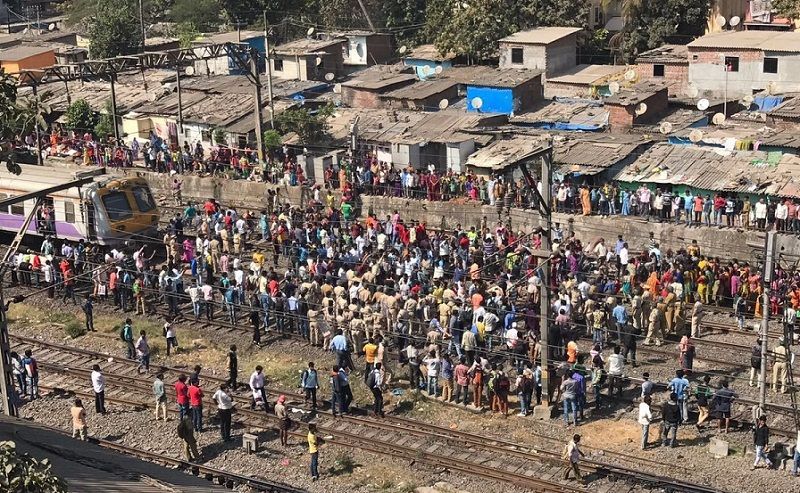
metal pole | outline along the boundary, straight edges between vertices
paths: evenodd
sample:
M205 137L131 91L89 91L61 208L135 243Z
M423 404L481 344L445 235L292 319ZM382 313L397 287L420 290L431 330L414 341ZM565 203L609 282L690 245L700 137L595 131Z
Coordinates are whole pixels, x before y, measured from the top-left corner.
M274 111L273 94L272 73L269 40L268 36L269 34L269 27L267 17L267 11L263 10L264 26L264 35L265 57L265 64L266 68L268 97L270 109L270 125L273 130L275 128L274 121Z
M143 6L143 0L139 0L139 15L141 35L142 52L145 52L146 40L146 35L144 19Z
M72 104L68 81L67 79L64 79L66 98L67 102L67 106L69 106Z
M117 110L116 102L115 83L116 74L112 73L110 75L111 101L111 113L112 122L114 130L115 143L119 143L120 136L116 118Z
M774 268L774 259L776 247L775 236L775 231L769 231L766 236L765 245L765 263L763 276L764 282L764 287L762 297L761 347L761 355L759 405L762 411L765 411L766 397L766 386L768 339L769 317L769 311L770 303L769 299L770 285L772 280Z
M176 65L176 84L178 104L178 131L182 136L184 132L183 127L183 109L182 102L181 79L181 74L180 65Z
M257 62L258 64L258 50L254 48L251 48L250 53L250 66L253 78L254 78L254 106L255 114L257 150L260 162L264 160L263 133L264 132L263 123L263 117L261 109L261 86Z
M41 144L41 139L38 121L34 121L35 136L36 140L37 156L37 164L41 166L43 164ZM37 97L37 81L32 80L32 91L35 100Z
M542 386L542 404L547 410L549 416L550 397L549 388L549 359L550 354L549 341L550 291L549 269L549 262L542 266L542 288L539 301L540 307L541 358L542 376L541 382ZM552 170L551 171L552 151L552 146L547 153L542 156L541 193L544 204L540 204L540 226L542 233L541 250L551 253L552 214L550 210Z
M723 109L723 114L727 117L727 111L728 89L728 67L726 63L725 63L723 58L723 65L725 72L724 94Z

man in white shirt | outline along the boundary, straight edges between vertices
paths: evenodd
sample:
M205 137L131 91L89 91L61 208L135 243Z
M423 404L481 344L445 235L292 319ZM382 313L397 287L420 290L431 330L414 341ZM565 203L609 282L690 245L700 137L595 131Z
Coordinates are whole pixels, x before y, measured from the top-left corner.
M263 366L258 365L250 376L249 383L252 393L251 409L255 409L259 401L263 402L265 411L267 411L267 397L265 387L265 378L263 374Z
M96 412L100 414L106 414L104 403L105 378L99 365L95 364L92 369L91 378L93 390L95 394L95 402Z
M613 397L615 387L617 387L620 397L622 394L622 389L624 366L624 357L620 354L621 352L620 346L615 345L613 349L613 354L609 356L609 367L608 371L609 383L609 397Z
M652 414L650 408L651 400L651 396L645 396L639 406L638 423L642 426L641 450L645 450L648 443L650 422L652 422Z
M223 441L231 441L231 421L233 402L231 398L227 393L228 388L227 384L223 383L218 390L214 393L212 397L217 404L218 414L220 421L220 428L221 436Z

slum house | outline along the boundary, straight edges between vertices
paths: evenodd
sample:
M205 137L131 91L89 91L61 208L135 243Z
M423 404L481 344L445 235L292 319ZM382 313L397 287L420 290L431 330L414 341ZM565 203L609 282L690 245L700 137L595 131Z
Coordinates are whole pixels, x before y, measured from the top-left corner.
M516 114L508 120L513 126L553 130L590 132L601 131L608 127L608 111L603 105L602 101L585 99L557 98L553 100L547 100L536 103L532 109L526 112Z
M661 143L655 145L619 172L615 178L624 189L634 189L643 184L652 189L670 190L675 194L684 194L686 190L712 196L716 193L745 195L752 199L764 195L797 197L800 190L796 178L800 172L800 158L794 155L777 152L727 150L718 148Z
M256 50L262 55L258 58L263 61L265 53L265 42L263 32L255 31L234 31L230 32L213 34L192 42L193 46L209 45L229 43L243 43ZM237 62L234 58L226 54L215 58L195 61L193 66L196 74L209 75L241 75L246 72ZM265 64L260 62L258 69L263 73L265 69ZM203 54L201 49L194 50L199 57Z
M544 80L573 67L577 64L576 58L577 48L577 38L582 29L574 27L542 27L518 32L499 40L499 68L507 68L526 69L542 71Z
M775 130L771 128L766 134L758 136L758 150L771 151L777 151L790 154L800 155L800 126L797 125L792 127L787 127Z
M197 91L213 93L227 93L248 94L254 97L254 86L246 76L226 76L206 77L198 76L196 77L182 77L181 82L183 91ZM314 98L323 93L330 90L331 86L328 82L279 79L274 79L272 86L272 95L274 99L289 99L301 103L305 100ZM265 86L262 90L262 98L268 101L268 91Z
M637 135L579 134L557 134L553 139L554 151L554 180L567 181L582 184L601 185L610 182L617 173L627 165L633 161L653 144L652 140Z
M687 45L674 45L669 44L641 53L635 60L635 68L638 80L644 82L656 82L661 83L667 87L669 97L689 95L689 58Z
M766 90L773 94L796 90L800 83L800 32L748 31L728 31L700 37L687 45L689 57L689 79L700 91L720 95L727 94L733 98L740 99L757 91Z
M355 30L351 31L325 33L322 39L345 39L346 41L342 48L344 74L349 74L374 65L389 63L396 59L393 46L393 38L391 34Z
M516 181L524 177L519 166L526 166L529 170L531 176L540 176L541 172L538 167L540 162L537 154L548 146L545 135L510 134L501 136L500 140L496 140L470 154L466 162L466 170L482 176L501 175L507 180Z
M0 52L0 70L4 71L8 74L17 74L26 70L36 70L51 66L56 63L55 51L52 47L36 46L22 46L22 45L5 49ZM37 79L41 79L43 74L35 73L31 75Z
M355 140L362 151L374 153L380 161L402 166L424 167L432 164L439 170L451 169L461 172L468 156L473 152L476 145L486 145L492 137L471 131L481 126L501 124L507 119L500 115L479 115L447 110L434 113L383 109L363 111L339 107L327 123L327 131L333 140L342 143Z
M459 82L448 78L438 78L416 82L378 96L383 102L383 106L395 109L405 109L435 111L446 108L459 98Z
M779 128L795 128L800 122L800 98L795 97L785 101L781 104L773 108L766 112L767 124Z
M604 99L604 105L609 112L609 123L612 131L617 130L626 130L638 125L657 121L664 115L668 108L667 88L660 84L647 82L634 85Z
M426 44L414 48L407 56L403 58L403 64L407 66L413 67L414 71L419 79L424 80L443 72L448 69L452 68L456 57L454 53L441 54L433 44Z
M486 67L475 67L474 75L470 75L468 70L457 79L466 84L467 112L494 113L510 115L525 111L543 98L542 79L542 71L523 69L493 69Z
M417 80L409 68L398 65L391 66L376 66L353 75L351 79L340 84L342 103L352 108L377 109L385 106L386 102L379 96L412 84Z
M562 72L546 80L544 90L544 98L560 97L593 98L611 95L607 85L612 81L620 79L625 71L625 66L601 65L589 65L584 64L566 69Z
M343 53L347 45L347 40L338 38L329 40L301 39L279 45L274 48L270 58L273 76L280 79L313 80L322 81L339 77L345 74L343 63Z

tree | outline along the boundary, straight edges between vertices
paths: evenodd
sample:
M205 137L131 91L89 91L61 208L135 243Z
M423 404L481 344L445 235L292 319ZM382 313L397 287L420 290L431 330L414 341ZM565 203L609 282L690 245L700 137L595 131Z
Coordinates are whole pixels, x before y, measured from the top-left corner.
M170 19L179 24L179 30L182 23L190 23L194 25L196 29L202 32L211 31L216 31L219 25L221 10L219 0L175 0L175 1L170 13Z
M50 97L47 92L34 96L18 98L16 80L0 70L0 161L6 161L7 170L15 174L21 174L21 169L16 163L21 160L31 161L30 153L17 147L16 142L19 137L27 135L34 131L37 125L42 131L47 127L44 115L51 113L51 108L44 102Z
M588 24L589 4L587 0L539 0L535 2L521 2L521 10L524 20L524 24L528 27L563 26L572 27L582 27Z
M615 35L616 41L625 59L631 61L641 52L658 47L668 42L686 42L704 33L709 7L709 0L665 0L657 2L637 0L626 0L623 4L623 15L626 19L624 31Z
M65 123L67 129L74 130L78 132L86 132L94 129L97 123L97 119L94 112L85 99L80 99L73 102L67 109L65 115L66 122Z
M294 109L288 109L276 117L275 124L280 134L285 134L293 132L298 135L302 143L306 144L321 140L324 134L324 125L327 118L332 115L334 109L332 105L327 105L313 113L306 108Z
M19 455L16 451L16 444L11 441L0 442L0 490L12 492L33 492L66 493L67 489L65 482L55 476L52 472L48 459L38 460L27 455Z
M100 116L94 128L95 135L98 139L105 140L110 135L114 135L116 122L113 113L112 105L110 100L107 100L104 106L104 111Z
M791 19L800 19L800 3L796 0L772 0L772 7L778 15Z
M415 27L425 23L425 17L427 0L397 0L384 3L385 25L388 28L395 29L395 35L398 46L417 40L419 28Z
M215 128L212 133L214 144L221 145L226 145L227 141L226 137L227 135L225 129L221 128Z
M91 58L105 58L141 52L141 35L138 14L138 8L134 9L132 0L97 0L94 14L88 18L88 36L90 40L89 49Z
M179 42L180 48L187 48L191 47L193 41L197 39L200 35L200 34L195 25L191 22L183 22L177 25L177 35Z
M275 149L281 147L283 142L281 134L277 131L272 129L264 132L263 138L263 142L264 146L268 149Z

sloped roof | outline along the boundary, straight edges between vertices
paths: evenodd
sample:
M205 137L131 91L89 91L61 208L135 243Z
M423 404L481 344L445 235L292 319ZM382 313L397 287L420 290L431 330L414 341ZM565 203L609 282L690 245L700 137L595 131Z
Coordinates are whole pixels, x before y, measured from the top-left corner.
M627 158L641 146L649 144L650 140L640 139L632 139L623 137L619 141L615 142L613 137L604 136L601 140L579 138L573 139L566 139L560 142L554 141L554 162L562 172L578 172L591 175L602 171Z
M800 97L795 97L786 101L767 112L767 115L788 118L800 118Z
M526 124L547 123L564 123L606 125L608 120L608 112L599 101L581 100L571 100L557 99L553 101L541 101L531 111L515 115L510 119L512 123Z
M346 42L346 40L339 38L328 40L320 40L303 38L279 45L274 48L274 53L278 55L285 55L300 56L313 55L323 53L326 48Z
M458 85L457 81L445 78L434 79L416 82L410 85L396 89L388 93L381 95L382 98L399 99L409 99L414 100L425 99L450 89Z
M625 182L638 182L673 185L690 184L694 187L705 190L742 193L760 193L796 196L796 194L781 193L798 187L793 177L800 173L800 157L778 152L770 153L759 151L727 151L723 149L690 145L657 144L644 153L618 173L614 179Z
M501 170L522 160L545 147L546 143L544 139L535 137L516 135L511 138L495 141L471 154L467 159L466 165L484 169Z
M0 51L0 61L17 61L44 53L55 51L52 47L37 46L27 45L20 45Z
M785 52L800 52L800 32L788 31L758 30L748 30L746 31L730 31L708 34L697 39L688 44L688 48L709 48L746 49Z
M449 52L450 53L441 54L433 44L424 44L426 45L421 45L415 48L403 58L406 59L414 59L436 61L445 61L454 59L456 57L455 53Z
M635 59L636 63L683 63L688 64L688 49L686 45L676 45L668 44L657 48L643 52Z
M500 43L507 42L511 43L534 44L549 44L579 32L583 29L576 27L541 27L529 30L521 31L500 39Z
M609 77L624 73L626 69L624 66L604 65L596 65L583 64L569 68L558 75L547 79L547 83L559 83L583 85L590 85L605 82Z

